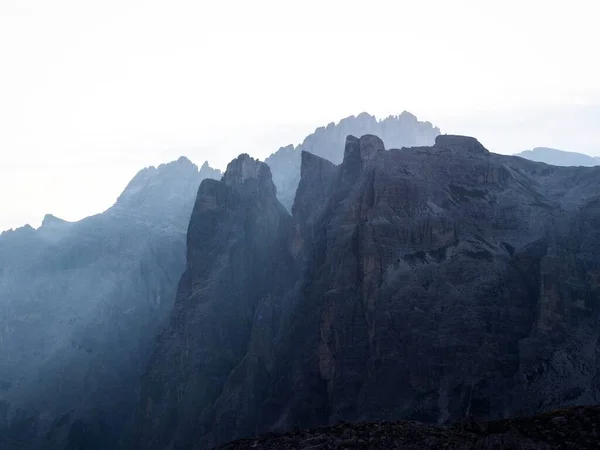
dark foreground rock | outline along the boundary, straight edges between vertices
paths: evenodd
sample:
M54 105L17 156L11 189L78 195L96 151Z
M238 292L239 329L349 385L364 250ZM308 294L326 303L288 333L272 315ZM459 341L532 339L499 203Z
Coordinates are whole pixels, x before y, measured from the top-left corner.
M448 426L438 426L406 421L392 422L371 422L351 424L342 424L332 427L307 430L297 430L281 435L272 434L258 438L238 441L221 446L219 450L325 450L357 449L388 450L392 449L417 450L451 449L456 450L503 450L600 449L600 407L577 407L526 418L519 418L480 423L470 422Z

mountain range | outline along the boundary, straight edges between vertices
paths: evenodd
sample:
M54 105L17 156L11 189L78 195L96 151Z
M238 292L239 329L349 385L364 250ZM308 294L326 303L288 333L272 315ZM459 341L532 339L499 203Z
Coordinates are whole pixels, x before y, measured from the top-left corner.
M188 231L187 268L181 280L169 324L160 334L143 378L132 447L147 449L205 449L235 439L270 432L367 420L409 419L439 424L472 418L480 420L530 414L568 405L600 402L600 259L600 168L555 167L517 157L491 154L474 138L440 134L432 146L386 150L380 137L367 135L346 138L343 161L338 165L305 151L302 155L301 178L290 217L277 199L269 166L243 154L231 163L221 181L206 180L201 184Z
M338 164L342 161L344 144L347 135L352 134L358 135L369 134L378 135L390 148L396 148L426 145L432 145L436 136L440 134L440 130L429 122L421 122L411 113L404 111L400 115L390 116L381 120L365 112L342 119L339 123L330 123L326 126L317 128L315 132L306 137L302 143L296 147L289 145L280 149L268 157L265 161L271 168L274 183L276 187L279 200L291 212L296 190L300 181L301 155L304 150Z
M185 157L171 163L142 170L131 181L113 206L103 213L72 223L47 214L38 230L28 226L0 234L0 342L2 349L0 370L0 448L87 449L114 448L130 418L139 391L139 376L147 361L154 336L171 311L177 283L184 269L185 237L198 186L204 178L219 178L221 174L205 164L200 170Z
M38 230L28 226L0 234L0 449L204 449L236 439L302 427L330 426L349 421L407 419L437 424L535 414L558 407L600 402L600 259L600 173L597 167L557 167L528 159L582 166L583 156L544 148L509 157L490 153L474 138L441 134L439 129L407 112L379 120L365 112L319 128L298 146L282 147L263 162L241 153L222 174L205 163L200 169L185 158L138 172L109 210L74 223L47 214Z
M171 313L179 278L185 267L186 234L192 209L200 183L204 178L219 179L223 175L206 163L199 169L183 156L175 162L141 170L131 181L112 207L103 213L72 223L48 214L38 230L28 226L4 232L0 235L0 340L3 356L0 362L0 449L27 448L59 449L64 448L113 448L120 439L129 432L139 385L139 376L146 364L154 338ZM420 123L408 113L382 121L363 113L317 131L305 141L318 153L341 153L330 144L345 133L378 127L392 137L399 134L418 135ZM281 168L286 166L285 155L278 154Z

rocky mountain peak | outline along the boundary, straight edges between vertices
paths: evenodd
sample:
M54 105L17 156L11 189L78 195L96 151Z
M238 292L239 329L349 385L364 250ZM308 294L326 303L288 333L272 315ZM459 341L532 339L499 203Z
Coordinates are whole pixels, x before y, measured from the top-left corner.
M379 137L372 135L365 135L357 139L354 135L347 136L344 152L344 157L342 165L342 179L351 184L359 175L365 163L374 157L377 153L385 150L383 142Z
M46 214L43 219L41 226L43 228L60 226L68 223L68 222L55 216L51 214Z
M364 135L359 138L359 143L361 159L364 161L370 160L377 152L385 151L385 147L383 142L378 136L372 135Z
M29 224L24 225L24 226L13 229L3 230L5 231L0 232L0 236L5 236L19 234L27 234L35 232L35 229Z
M438 135L436 138L434 147L452 151L467 152L475 154L488 154L489 152L476 138L467 136L455 135L449 135Z
M214 405L227 387L226 378L235 366L242 367L247 350L246 345L250 336L260 336L267 342L274 339L270 334L270 321L278 312L278 304L293 277L292 262L285 247L291 219L276 197L269 166L243 153L231 162L221 180L205 180L201 183L188 227L187 256L188 266L182 277L176 299L170 326L159 337L151 359L157 370L150 368L144 375L138 421L135 439L141 443L134 448L194 448L194 443L187 439L190 433L206 434L206 405ZM196 373L198 383L182 389L167 389L158 398L152 386L159 386L165 381L174 383L183 382L188 373ZM166 433L162 416L176 411L177 417L196 417L198 422L187 427L178 421L169 424ZM189 357L179 363L171 357L185 350ZM156 418L159 426L146 426ZM198 332L203 334L200 339L195 339ZM266 325L263 330L257 323ZM211 445L207 440L202 445Z
M187 158L183 156L178 159L168 163L162 164L157 167L151 166L140 170L128 184L117 200L115 207L121 212L125 211L130 212L135 210L147 214L164 216L164 208L180 210L179 206L183 200L196 193L201 180L205 178L218 178L221 173L199 173L197 166Z
M256 194L262 166L244 154L233 162L223 181L202 183L188 233L188 267L181 281L171 325L158 342L141 391L135 448L210 448L226 441L256 434L361 420L411 419L432 423L459 422L462 418L491 419L512 414L526 414L574 404L595 404L600 396L598 360L598 285L600 236L593 231L600 221L598 169L550 167L518 158L490 153L474 138L449 135L438 137L433 147L420 147L384 152L383 140L372 134L361 137L338 129L333 137L340 141L341 166L305 151L298 156L300 178L290 220L274 198Z
M290 146L281 148L264 161L270 165L280 201L288 210L292 207L296 190L300 181L301 157L302 151L307 151L337 164L343 163L345 143L347 135L359 136L370 135L378 136L385 144L386 148L396 148L433 145L436 136L440 134L440 130L429 122L421 122L411 113L405 111L398 115L391 115L382 120L365 112L347 117L336 123L332 122L325 126L317 128L313 133L306 137L302 143L296 147Z
M178 163L184 165L195 165L190 159L185 156L181 155L176 161Z
M244 153L240 155L229 163L223 176L222 181L229 186L233 187L243 193L249 193L248 184L253 183L257 184L260 190L265 189L270 192L275 196L276 190L272 180L270 168L267 164L255 159Z
M218 179L222 177L222 174L220 170L212 168L209 164L208 161L205 161L200 168L199 172L201 177L203 178Z

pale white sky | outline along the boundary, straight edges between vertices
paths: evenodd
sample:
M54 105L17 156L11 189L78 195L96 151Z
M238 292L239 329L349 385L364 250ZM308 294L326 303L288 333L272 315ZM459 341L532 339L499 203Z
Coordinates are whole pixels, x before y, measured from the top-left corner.
M550 146L600 155L600 68L596 51L600 39L598 2L590 1L399 1L308 0L162 1L0 0L0 230L29 223L36 227L47 212L72 221L109 208L130 178L142 167L172 160L183 154L199 164L205 160L222 169L231 158L244 151L263 158L284 144L299 142L316 127L365 110L380 117L408 110L448 132L476 135L492 152L511 153L535 146Z

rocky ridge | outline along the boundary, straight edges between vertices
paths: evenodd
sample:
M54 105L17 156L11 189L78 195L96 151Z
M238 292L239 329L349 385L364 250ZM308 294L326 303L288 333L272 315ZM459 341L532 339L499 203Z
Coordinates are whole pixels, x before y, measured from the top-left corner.
M597 257L600 245L600 168L556 167L488 152L475 138L439 135L433 146L386 150L378 136L347 137L343 161L337 166L307 152L302 153L301 177L290 219L276 199L268 171L252 164L253 183L243 209L236 200L241 170L232 171L233 184L205 181L200 189L188 235L188 258L171 323L156 347L144 381L138 410L135 446L149 449L207 448L237 438L301 427L312 427L348 421L407 419L439 424L473 418L480 420L532 414L561 406L600 403L600 262ZM262 236L245 243L245 229Z
M177 283L185 267L185 235L201 178L221 176L207 165L200 169L184 157L171 163L142 170L134 177L113 206L103 213L72 223L47 214L38 230L28 226L0 234L0 344L2 351L0 362L0 449L97 449L114 448L129 423L138 393L140 374L148 359L154 336L171 311Z
M326 126L317 128L315 132L306 137L302 143L295 147L291 145L281 148L264 161L272 168L273 180L278 192L278 198L287 209L291 211L295 196L296 190L300 181L301 157L302 152L306 151L337 164L342 162L344 144L347 135L359 135L372 134L380 137L389 148L398 148L433 144L435 137L440 134L440 130L428 122L421 122L411 113L404 111L400 115L390 116L381 120L365 112L342 119L339 123L330 123Z
M261 322L268 328L274 317L270 304L278 302L284 286L289 285L291 260L285 252L285 240L290 224L289 215L277 199L268 166L243 154L229 164L221 180L204 180L200 186L189 227L187 246L187 268L180 281L170 324L159 336L147 370L143 377L134 448L191 448L194 434L212 422L219 409L210 407L219 401L221 392L230 374L236 378L244 377L242 373L236 374L236 368L247 350L247 344L252 336L259 338ZM162 431L171 424L177 424L167 435ZM223 428L230 419L223 417ZM222 403L227 404L227 398L221 398Z

